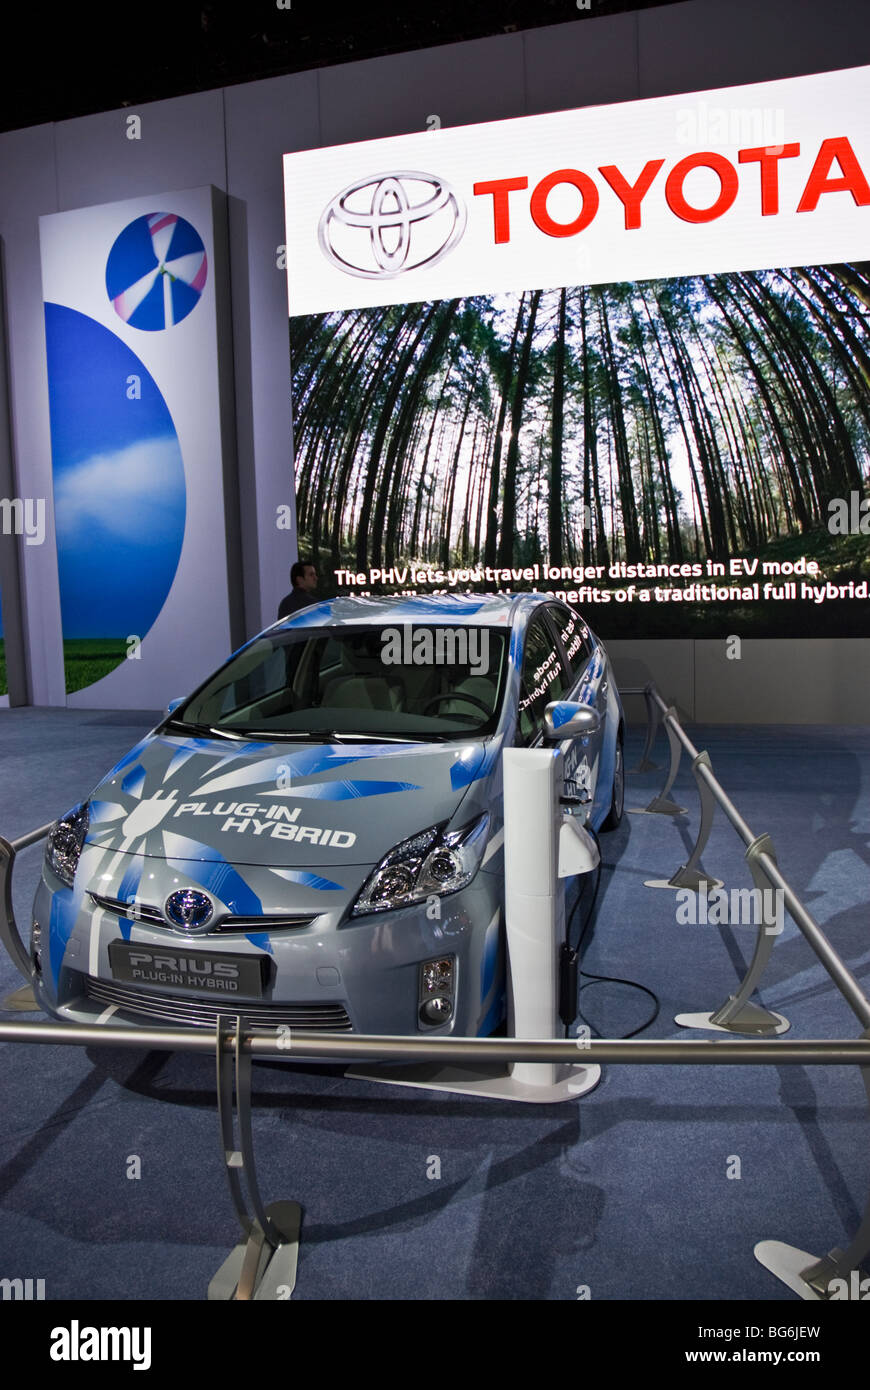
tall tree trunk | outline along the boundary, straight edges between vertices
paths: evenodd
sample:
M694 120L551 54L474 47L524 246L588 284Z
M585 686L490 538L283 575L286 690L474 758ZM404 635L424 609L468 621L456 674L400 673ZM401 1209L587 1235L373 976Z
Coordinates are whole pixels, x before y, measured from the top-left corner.
M779 529L780 513L784 513L787 529L791 531L791 517L796 516L802 530L806 529L808 521L798 461L794 455L782 424L780 413L767 381L745 339L743 332L725 303L727 288L719 279L715 289L711 278L705 280L708 295L715 304L730 329L731 340L745 361L758 389L758 393L765 408L766 422L776 441L776 447L770 450L780 481L780 506L777 513L777 533Z
M501 395L491 458L484 553L484 564L490 568L496 564L499 511L498 505L501 483L500 473L504 426L513 382L515 352L521 327L525 302L525 292L520 299L511 342L505 359Z
M516 514L516 482L519 451L519 433L522 426L525 397L529 378L532 347L536 318L542 291L538 290L531 294L528 320L517 371L517 380L513 398L511 414L511 432L506 459L502 516L502 525L498 555L498 565L505 567L510 566L513 551Z
M394 477L398 460L407 446L411 423L429 377L442 357L445 345L454 323L459 299L453 299L442 306L435 320L435 327L419 360L414 366L411 379L402 384L402 404L392 428L373 511L371 542L372 565L381 567L387 511L391 498Z
M437 303L425 307L410 342L406 345L397 362L388 384L384 400L381 404L367 464L360 514L357 522L356 555L357 570L363 571L368 567L371 541L372 515L378 486L382 452L400 393L417 351L436 315L438 307Z
M566 290L562 288L559 299L559 313L555 349L552 404L551 455L548 506L548 550L550 565L561 566L563 562L562 532L563 528L563 461L566 317Z
M616 463L622 525L625 542L625 558L631 563L643 559L633 482L631 453L628 444L622 395L604 291L598 291L598 302L603 356L608 382L608 404Z

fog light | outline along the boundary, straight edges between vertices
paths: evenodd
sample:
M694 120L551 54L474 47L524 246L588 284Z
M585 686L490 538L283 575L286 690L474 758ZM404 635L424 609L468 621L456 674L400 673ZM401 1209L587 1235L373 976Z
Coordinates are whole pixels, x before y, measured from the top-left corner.
M444 1024L452 1015L453 1007L451 1000L443 996L436 996L429 999L421 1006L420 1015L422 1021L432 1025Z
M426 993L445 992L450 993L452 989L453 969L453 957L428 962L424 964L421 970L421 983Z
M451 1018L454 1010L455 980L455 957L449 956L424 962L420 965L418 1000L418 1017L421 1024L430 1027L436 1027L445 1023Z

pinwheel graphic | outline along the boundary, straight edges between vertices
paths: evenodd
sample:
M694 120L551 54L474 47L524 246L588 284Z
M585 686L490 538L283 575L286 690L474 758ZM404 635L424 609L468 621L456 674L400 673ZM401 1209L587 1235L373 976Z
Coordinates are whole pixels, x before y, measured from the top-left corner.
M119 317L132 327L147 331L159 331L179 323L192 311L199 299L207 278L207 258L202 240L192 225L177 214L158 212L141 216L127 225L114 242L106 265L106 286L108 295Z

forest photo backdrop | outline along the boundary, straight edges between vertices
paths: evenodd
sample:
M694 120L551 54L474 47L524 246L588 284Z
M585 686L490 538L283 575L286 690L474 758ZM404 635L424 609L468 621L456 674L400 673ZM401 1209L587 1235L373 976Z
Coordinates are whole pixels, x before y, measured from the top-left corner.
M299 551L318 565L323 593L339 592L334 571L423 567L605 566L604 588L625 587L606 573L619 560L634 566L720 562L727 577L733 556L789 563L804 555L817 561L821 582L870 579L870 546L867 535L831 533L832 499L866 495L870 455L870 263L735 272L480 296L340 311L290 318ZM652 602L597 606L586 614L601 635L720 636L738 630L748 635L865 635L868 602L802 600L799 581L794 600L753 600L657 602L655 579L640 581L652 590ZM565 589L567 583L547 581L496 587ZM750 580L725 577L715 583L746 588ZM492 590L491 581L461 586Z

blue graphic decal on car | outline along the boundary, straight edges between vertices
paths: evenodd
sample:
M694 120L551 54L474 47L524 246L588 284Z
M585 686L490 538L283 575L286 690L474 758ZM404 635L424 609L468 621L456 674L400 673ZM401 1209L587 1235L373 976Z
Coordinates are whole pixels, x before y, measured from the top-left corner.
M139 757L144 750L152 741L149 737L141 741L124 757L119 761L109 773L106 780L110 779L118 774L126 768L130 767Z
M499 942L499 915L496 915L488 926L485 939L483 955L481 961L481 1002L485 1001L493 985Z
M137 795L144 785L146 774L144 767L140 766L133 769L126 775L121 784L122 791L130 795Z
M400 782L377 781L373 780L339 781L293 785L288 788L296 798L340 801L413 790L418 791L422 789L419 784Z
M267 932L251 932L245 933L246 939L254 946L267 952L274 957L274 950Z
M289 870L282 870L281 876L300 885L313 888L319 891L329 891L342 890L343 885L321 876L308 872Z
M455 763L451 769L451 785L454 790L458 790L488 776L492 772L501 749L501 738L492 741L483 753L479 754L476 760L472 761L463 758Z
M100 800L90 800L89 805L89 826L102 822L113 822L126 814L124 808L117 803Z
M51 971L55 986L57 986L65 953L74 928L82 896L81 892L67 889L56 891L52 899L49 926L49 958Z
M167 851L167 861L173 869L188 876L221 900L232 915L262 915L262 902L233 866L212 847L173 833L163 832Z
M134 900L141 880L143 861L138 855L127 868L122 879L117 892L117 897L121 902L130 903Z

